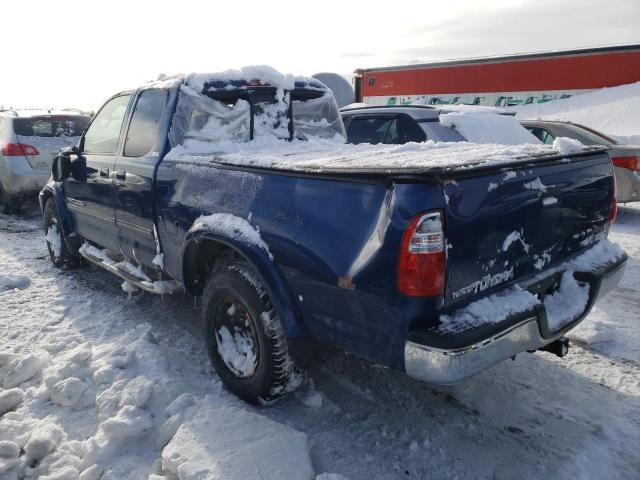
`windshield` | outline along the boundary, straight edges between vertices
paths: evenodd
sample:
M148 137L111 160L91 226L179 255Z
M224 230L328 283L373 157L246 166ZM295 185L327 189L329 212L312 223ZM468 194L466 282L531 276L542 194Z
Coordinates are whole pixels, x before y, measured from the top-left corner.
M77 116L40 116L38 117L23 117L14 119L14 130L16 135L34 137L77 137L81 136L89 121L89 117Z
M262 142L273 140L278 141L295 139L306 140L313 138L333 138L340 134L344 142L345 132L337 105L330 92L295 89L291 91L271 87L236 89L222 89L210 94L204 94L187 85L182 85L169 136L171 147L181 146L190 153L204 153L223 150L223 144L247 142L258 138Z

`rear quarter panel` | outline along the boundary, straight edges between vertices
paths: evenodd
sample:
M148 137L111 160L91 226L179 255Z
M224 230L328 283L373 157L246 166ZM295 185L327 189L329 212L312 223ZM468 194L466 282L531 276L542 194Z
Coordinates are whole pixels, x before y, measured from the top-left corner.
M404 344L407 332L413 323L433 321L438 299L411 299L398 294L396 288L396 266L401 237L409 221L418 211L443 207L442 191L437 184L395 184L386 180L364 181L281 174L271 171L247 171L222 167L214 164L204 165L165 159L160 165L157 176L157 191L160 232L165 254L165 265L170 274L180 280L184 236L199 216L220 212L229 213L247 219L260 233L272 253L274 266L285 278L290 298L304 332L348 349L366 357L402 369Z

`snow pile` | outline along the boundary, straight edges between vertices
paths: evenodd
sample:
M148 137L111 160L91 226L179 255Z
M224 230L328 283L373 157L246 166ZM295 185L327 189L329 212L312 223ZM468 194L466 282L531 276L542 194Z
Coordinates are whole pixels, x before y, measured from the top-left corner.
M264 65L258 66L247 66L240 69L230 69L225 71L212 73L193 73L186 76L185 83L200 91L216 89L209 84L216 82L222 82L226 83L240 81L244 81L248 82L259 81L263 84L267 84L274 87L285 89L290 89L294 88L296 79L303 79L290 74L285 74L281 73L272 67Z
M586 147L578 140L565 137L558 137L554 139L553 146L558 152L567 154L581 151Z
M499 323L508 317L529 310L539 303L538 298L527 291L516 285L516 286L499 292L495 294L481 299L472 303L463 309L457 311L452 315L441 315L440 321L439 331L443 333L458 333L476 327L487 324Z
M246 219L227 213L217 213L198 217L193 224L192 228L198 229L202 228L210 232L222 234L223 236L233 238L250 246L257 246L266 252L271 260L273 257L268 246L262 238L258 230L251 225Z
M118 480L125 478L147 478L151 473L155 478L187 480L199 478L241 479L262 478L313 478L314 472L310 461L306 435L250 412L245 408L232 407L211 396L201 399L182 393L171 379L167 362L146 324L110 341L95 345L70 341L67 347L51 357L44 349L25 356L3 354L0 378L3 388L0 395L0 474L5 473L11 478L68 478ZM53 352L58 346L44 345Z
M11 274L0 274L0 293L11 290L16 289L23 289L29 287L31 283L31 280L28 276Z
M563 272L558 291L543 298L543 304L546 309L550 331L555 331L574 320L585 310L589 297L589 285L578 281L574 277L574 272L592 272L618 259L625 253L618 245L604 239L577 257L534 278L531 283L559 272ZM518 285L514 286L474 302L450 315L441 315L438 331L448 334L460 332L483 325L499 323L509 317L528 310L541 303L537 296L532 294ZM503 249L521 237L514 231L505 241Z
M190 419L184 422L162 452L162 464L163 470L177 475L180 480L248 480L313 479L315 475L311 464L306 435L247 410L234 407L221 407L205 399Z
M601 89L588 93L573 96L569 98L556 100L540 104L534 104L512 107L512 110L517 111L517 119L539 119L569 121L590 127L610 135L619 137L621 141L631 144L640 144L640 82L636 83Z
M568 271L563 274L558 291L544 298L544 305L546 310L549 329L551 331L555 331L579 316L584 310L587 304L589 296L589 284L578 282L574 277L572 271Z
M516 121L514 117L506 115L501 115L488 111L479 112L474 110L464 109L454 113L443 113L439 115L439 121L443 126L452 128L459 132L467 141L480 144L504 144L508 145L529 144L539 144L541 141Z
M61 237L60 237L57 225L53 224L48 228L45 237L55 257L60 257L62 247L61 242Z

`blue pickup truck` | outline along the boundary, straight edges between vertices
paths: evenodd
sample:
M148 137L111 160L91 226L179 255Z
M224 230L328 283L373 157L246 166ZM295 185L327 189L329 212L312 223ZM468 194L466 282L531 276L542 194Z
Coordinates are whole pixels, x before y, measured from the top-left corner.
M295 389L304 379L304 369L337 346L435 385L459 381L522 352L544 349L564 356L568 345L564 335L584 318L597 299L617 284L626 262L626 254L605 238L616 211L611 161L602 147L562 153L550 145L509 146L468 144L344 145L344 127L330 90L315 80L242 70L163 79L113 96L99 110L76 146L54 159L51 179L39 195L47 244L54 265L67 268L93 262L122 278L124 291L142 290L158 294L186 291L201 299L203 336L213 365L227 388L249 403L267 402Z

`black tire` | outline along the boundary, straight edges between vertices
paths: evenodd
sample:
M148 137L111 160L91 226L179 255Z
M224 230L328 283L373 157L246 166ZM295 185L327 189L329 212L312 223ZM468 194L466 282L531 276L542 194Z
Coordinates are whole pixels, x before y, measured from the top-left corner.
M22 202L20 198L12 197L3 189L0 183L0 211L4 214L12 215L15 214L19 214L21 210L21 206Z
M203 293L202 316L205 343L212 364L226 388L243 400L251 404L261 404L268 403L294 390L302 383L304 376L303 372L297 368L288 352L287 345L278 316L257 276L246 264L237 263L212 273ZM229 362L229 354L225 355L221 352L220 344L229 345L230 335L233 335L233 343L235 358L240 360L240 367ZM247 355L239 354L238 344L247 349ZM227 342L222 338L226 335ZM225 335L222 328L226 328Z
M46 245L53 264L58 268L76 266L80 264L80 257L71 254L68 249L60 226L61 224L55 202L53 198L49 198L45 204L43 215L43 222ZM56 237L58 242L56 248L54 248L54 242L56 242Z

